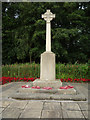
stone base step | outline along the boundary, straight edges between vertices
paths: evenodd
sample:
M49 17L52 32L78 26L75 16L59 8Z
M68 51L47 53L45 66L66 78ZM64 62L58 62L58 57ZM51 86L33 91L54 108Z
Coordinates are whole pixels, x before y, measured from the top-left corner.
M35 79L37 80L33 81L33 86L45 87L49 87L56 88L56 89L62 86L62 81L61 83L60 79L52 80L47 80Z
M42 93L17 93L8 97L10 98L20 100L66 100L79 101L85 101L88 99L86 99L84 95L83 97L83 94L70 95L60 94L56 94Z
M66 95L66 94L70 95L74 95L77 94L76 90L74 88L68 89L52 89L48 90L44 89L39 89L25 88L20 88L16 91L19 93L44 93L48 94L46 93L51 94L56 94L61 95L62 94Z

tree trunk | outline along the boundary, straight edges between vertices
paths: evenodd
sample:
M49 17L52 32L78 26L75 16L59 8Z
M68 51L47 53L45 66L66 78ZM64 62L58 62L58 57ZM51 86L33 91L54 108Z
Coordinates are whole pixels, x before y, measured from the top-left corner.
M30 64L32 62L31 57L31 53L30 56Z

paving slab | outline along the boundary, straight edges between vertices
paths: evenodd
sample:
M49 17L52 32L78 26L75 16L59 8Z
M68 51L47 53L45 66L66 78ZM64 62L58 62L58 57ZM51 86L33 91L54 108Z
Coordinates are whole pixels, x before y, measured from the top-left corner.
M2 99L0 102L0 107L2 107Z
M89 118L88 114L90 113L87 111L82 111L82 115L83 114L85 118Z
M59 110L60 112L61 108L61 105L58 101L57 103L53 102L45 102L43 108L43 110Z
M67 102L67 103L62 102L61 105L62 105L63 117L64 118L85 118L78 104L76 103L71 103Z
M22 110L21 109L13 108L9 108L5 109L2 113L2 118L18 118L22 112Z
M62 102L61 105L62 105L62 109L72 111L80 111L81 110L78 104L76 103L71 103L69 102L65 103L67 102Z
M22 85L27 85L27 82L11 82L13 83L9 83L6 85L2 85L2 99L7 99L9 95L13 94L18 90L16 89L21 88ZM31 81L30 84L29 82L30 86L32 85Z
M4 109L5 108L0 108L0 115Z
M0 120L2 120L2 113L0 113Z
M37 110L38 111L34 110L31 110L29 108L27 112L25 109L19 117L20 118L40 118L41 114L41 111Z
M2 101L2 107L5 108L9 106L13 101L10 101L6 100L8 101Z
M43 109L41 118L62 118L62 112L57 110L44 110Z
M78 93L82 93L88 100L88 84L82 83L67 83L67 85L69 85L74 86L74 87Z
M66 118L64 119L69 118L69 116L66 110L63 109L62 113L62 117L63 119Z
M39 111L43 109L43 102L35 101L29 101L29 102L25 108L26 112L29 108L29 110L38 110L36 111L40 110Z
M16 84L12 82L10 83L9 83L2 85L2 91L5 91L9 89L15 85Z
M45 102L43 108L41 118L62 118L62 111L60 102L54 103L56 102Z
M24 109L28 102L29 101L14 101L8 106L8 108L12 108L15 109L13 108L17 109L15 108Z
M83 102L85 103L79 102L78 104L81 109L81 110L86 111L88 110L88 102Z
M6 91L10 89L14 90L21 87L22 85L26 85L29 84L29 86L32 86L32 82L27 82L29 83L25 82L13 82L6 84L2 85L2 92Z
M69 119L70 118L76 118L74 119L79 118L83 118L83 120L85 120L85 119L81 111L63 111L63 118L66 113Z

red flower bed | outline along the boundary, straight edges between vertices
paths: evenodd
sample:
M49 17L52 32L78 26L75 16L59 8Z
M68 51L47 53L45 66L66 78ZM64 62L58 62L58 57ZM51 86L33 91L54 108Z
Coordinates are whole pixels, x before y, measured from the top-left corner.
M67 79L61 79L61 82L89 82L90 80L90 79L80 78L81 79L74 78L76 79L69 78Z
M25 78L21 78L17 77L19 78L13 77L4 77L0 78L0 84L4 85L5 83L16 82L23 81L30 82L28 81L33 81L37 78L27 78L23 77Z
M18 82L23 81L28 82L32 81L32 82L36 79L38 78L27 78L23 77L25 78L21 78L17 77L19 78L13 77L3 77L1 78L0 79L0 86L1 84L4 85L6 83L14 82ZM75 79L70 78L66 79L61 79L63 78L59 79L62 81L60 82L81 82L79 83L84 82L89 82L90 80L90 79L81 78L79 79L75 78Z

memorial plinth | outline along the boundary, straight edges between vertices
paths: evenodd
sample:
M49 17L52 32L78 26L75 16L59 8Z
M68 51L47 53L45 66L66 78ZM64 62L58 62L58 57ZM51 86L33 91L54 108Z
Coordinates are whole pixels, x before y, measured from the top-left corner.
M62 86L62 84L60 80L58 80L60 79L56 80L56 76L55 72L56 74L55 69L55 54L52 52L45 52L41 54L40 70L40 79L36 79L33 83L33 86L48 87L56 88L56 89Z
M55 80L55 54L52 52L45 52L41 54L41 58L40 71L40 79L42 80L46 80L49 81L47 80L51 81Z
M37 79L33 82L33 86L47 87L58 88L62 86L62 82L58 80L56 80L55 63L55 55L52 51L51 53L51 25L50 21L54 18L55 18L55 14L53 14L49 11L51 10L47 10L47 12L41 16L43 17L46 22L46 50L45 52L41 54L40 67L40 79L41 80Z

